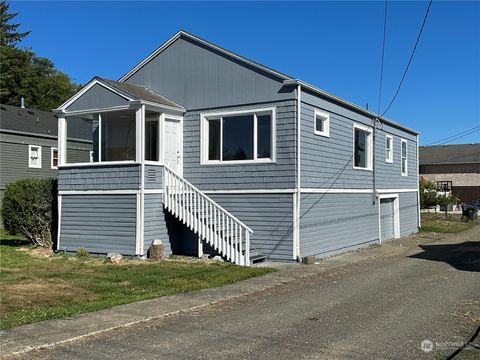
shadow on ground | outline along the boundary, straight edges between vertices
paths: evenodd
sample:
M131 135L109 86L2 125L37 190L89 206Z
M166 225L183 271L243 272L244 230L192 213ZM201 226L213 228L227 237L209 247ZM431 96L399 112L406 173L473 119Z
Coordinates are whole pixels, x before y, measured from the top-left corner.
M409 256L413 258L447 263L458 270L465 271L480 272L480 242L472 242L467 242L456 244L428 245L420 245L424 252Z

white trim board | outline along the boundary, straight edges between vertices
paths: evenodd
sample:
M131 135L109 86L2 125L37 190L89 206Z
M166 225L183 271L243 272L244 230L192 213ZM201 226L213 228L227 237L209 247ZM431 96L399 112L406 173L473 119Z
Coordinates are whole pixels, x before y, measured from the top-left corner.
M301 191L303 193L361 193L370 194L374 191L371 189L354 189L344 188L332 189L312 188L302 188ZM376 189L377 193L381 194L392 193L396 193L417 192L419 189L410 189Z
M135 195L140 193L140 192L139 188L138 190L62 190L58 191L59 196L60 195L113 195Z

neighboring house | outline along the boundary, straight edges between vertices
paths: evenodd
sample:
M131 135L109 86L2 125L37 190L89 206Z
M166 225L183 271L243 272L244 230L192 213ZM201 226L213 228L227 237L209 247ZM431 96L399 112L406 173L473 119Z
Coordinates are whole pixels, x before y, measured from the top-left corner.
M56 110L61 134L79 119L90 122L94 136L94 163L64 164L68 152L62 144L59 154L59 204L60 214L59 249L74 252L79 246L98 254L116 251L129 255L145 256L152 239L164 241L167 253L193 253L199 256L205 251L218 253L230 262L248 266L258 255L279 261L297 260L306 255L325 256L416 232L419 226L417 152L418 136L416 131L384 118L375 121L375 114L303 82L251 61L190 34L180 31L117 81L95 77L73 97Z
M466 202L480 199L480 143L472 144L459 144L447 145L423 146L419 148L420 168L419 167L420 175L424 178L433 181L441 186L445 183L450 191L463 202Z
M0 109L0 208L3 198L6 185L17 180L31 177L40 178L57 177L58 152L57 147L57 136L58 120L54 113L1 104ZM69 150L69 161L76 162L82 162L89 161L92 144L90 128L82 125L81 121L69 130L68 146Z

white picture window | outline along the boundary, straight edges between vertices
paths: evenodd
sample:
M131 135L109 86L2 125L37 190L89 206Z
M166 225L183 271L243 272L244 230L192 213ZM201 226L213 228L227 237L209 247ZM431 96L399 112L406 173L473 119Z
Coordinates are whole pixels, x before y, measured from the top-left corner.
M408 174L408 147L407 140L402 139L401 142L401 172L402 176L407 176Z
M53 147L51 149L51 169L57 169L58 167L58 149Z
M373 157L372 144L372 129L367 126L356 124L354 124L353 131L353 167L356 169L368 170L372 170Z
M202 163L207 164L230 163L273 162L275 158L275 108L244 111L236 111L221 113L202 114Z
M322 112L318 110L315 110L314 115L314 133L317 135L326 136L324 137L329 137L329 129L330 117L328 113Z
M33 145L29 145L29 160L28 158L30 168L41 168L42 166L41 151L42 147L41 146Z
M393 163L393 136L389 135L386 135L386 162L389 163Z

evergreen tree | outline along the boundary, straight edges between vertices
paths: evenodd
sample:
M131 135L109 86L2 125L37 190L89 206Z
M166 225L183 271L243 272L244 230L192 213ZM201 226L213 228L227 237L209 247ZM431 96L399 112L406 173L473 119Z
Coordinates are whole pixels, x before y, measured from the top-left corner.
M48 111L59 106L76 92L80 86L73 83L67 75L56 69L51 60L37 56L31 49L20 49L15 45L31 32L17 32L19 25L9 23L17 14L8 14L9 5L4 0L0 4L0 24L1 28L0 57L0 103L18 106L20 102L20 98L24 96L27 108L38 109Z
M22 32L18 32L17 30L20 24L13 24L9 23L12 19L18 15L18 13L8 13L9 5L6 1L0 1L0 46L13 46L15 45L24 38L30 33L30 31Z

